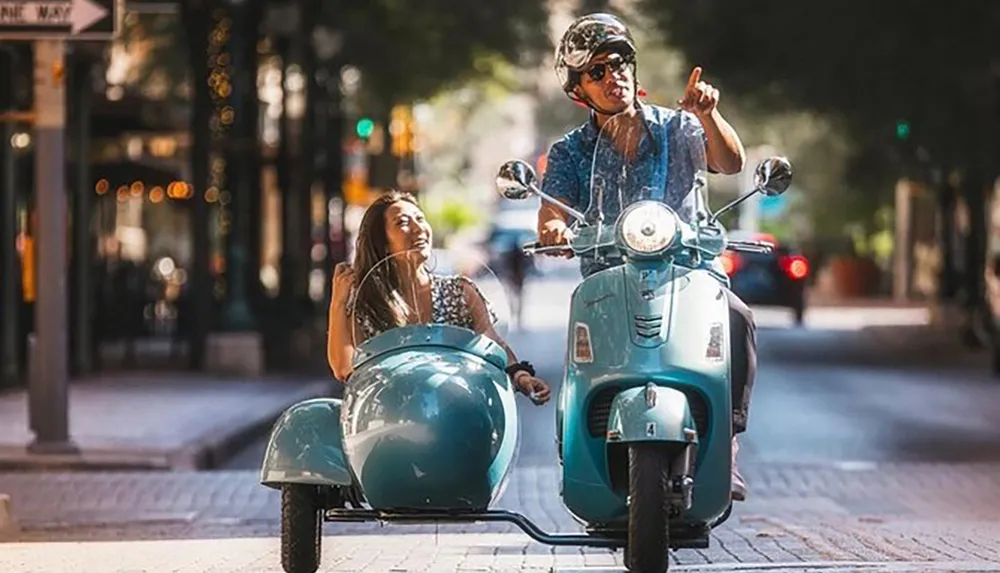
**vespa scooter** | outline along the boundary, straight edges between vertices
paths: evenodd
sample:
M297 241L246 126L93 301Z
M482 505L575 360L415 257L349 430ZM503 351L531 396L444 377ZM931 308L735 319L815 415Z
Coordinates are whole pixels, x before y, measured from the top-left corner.
M572 293L564 380L558 397L557 441L562 473L561 493L565 505L592 536L617 540L624 546L629 571L660 573L668 569L670 548L707 548L711 529L724 523L731 513L731 392L728 306L722 288L729 283L718 259L725 249L768 253L771 245L760 242L728 242L717 217L756 193L774 196L785 192L791 181L791 165L782 157L762 161L755 171L756 189L711 215L705 206L706 172L704 148L696 145L687 158L695 173L692 205L685 217L664 204L632 165L629 133L635 124L622 115L609 120L601 131L593 156L590 207L583 213L541 192L531 166L517 160L503 165L497 182L506 198L519 201L534 193L576 219L566 247L525 246L529 253L568 249L606 268L589 275ZM637 196L645 198L626 207L613 225L604 224L603 213L611 202ZM647 145L658 144L650 134Z

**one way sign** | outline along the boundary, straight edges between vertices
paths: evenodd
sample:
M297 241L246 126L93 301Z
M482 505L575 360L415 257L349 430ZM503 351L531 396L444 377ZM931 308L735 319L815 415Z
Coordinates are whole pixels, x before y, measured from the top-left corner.
M50 39L81 40L109 40L116 37L120 28L120 19L124 11L123 0L0 0L0 40L18 39L23 40Z

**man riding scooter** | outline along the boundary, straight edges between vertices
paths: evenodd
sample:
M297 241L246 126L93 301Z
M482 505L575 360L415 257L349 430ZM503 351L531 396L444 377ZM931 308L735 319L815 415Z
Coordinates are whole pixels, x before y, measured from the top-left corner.
M740 139L718 110L719 90L700 80L701 67L693 70L677 111L637 101L638 83L636 77L636 47L628 28L616 17L606 14L591 14L578 19L568 28L557 48L555 66L564 91L574 101L591 109L588 122L567 134L551 146L542 185L544 193L577 209L590 195L591 161L601 128L612 117L629 117L653 145L630 146L637 151L627 159L649 173L649 185L662 190L661 200L690 222L699 210L697 199L691 191L697 169L689 159L688 147L699 137L703 140L709 169L716 173L735 174L743 170L745 155ZM749 401L756 370L755 321L748 306L728 289L723 289L727 297L731 318L733 431L735 435L746 430ZM538 217L539 243L544 246L566 245L569 231L567 215L562 210L543 202ZM744 501L748 487L735 466L739 443L733 438L732 495L735 500ZM585 277L622 261L599 262L589 257L581 257L581 273ZM611 213L605 209L604 216L613 221L628 205L645 198L624 196Z

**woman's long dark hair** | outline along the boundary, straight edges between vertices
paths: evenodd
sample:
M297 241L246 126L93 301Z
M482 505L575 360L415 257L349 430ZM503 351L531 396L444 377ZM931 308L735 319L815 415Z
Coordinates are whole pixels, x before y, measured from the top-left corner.
M404 297L399 295L400 283L397 265L392 263L380 264L390 255L386 230L385 213L389 206L403 200L419 207L416 198L411 194L393 190L382 194L368 207L359 226L354 267L357 292L353 310L356 319L366 319L379 332L406 325L411 310Z

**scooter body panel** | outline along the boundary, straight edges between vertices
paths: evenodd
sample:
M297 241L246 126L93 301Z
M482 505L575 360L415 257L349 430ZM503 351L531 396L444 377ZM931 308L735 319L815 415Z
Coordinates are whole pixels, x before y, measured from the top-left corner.
M607 437L616 397L624 391L644 388L649 384L684 394L686 405L670 392L662 407L673 411L650 414L681 436L688 413L698 436L693 505L680 519L693 524L712 523L728 509L731 501L731 393L729 375L729 313L725 294L717 277L705 270L676 266L668 261L629 262L588 276L574 291L571 304L566 374L559 398L559 434L563 473L562 492L565 504L574 516L590 526L614 526L627 520L626 492L627 459ZM628 394L617 402L627 404ZM619 406L619 418L627 413Z

